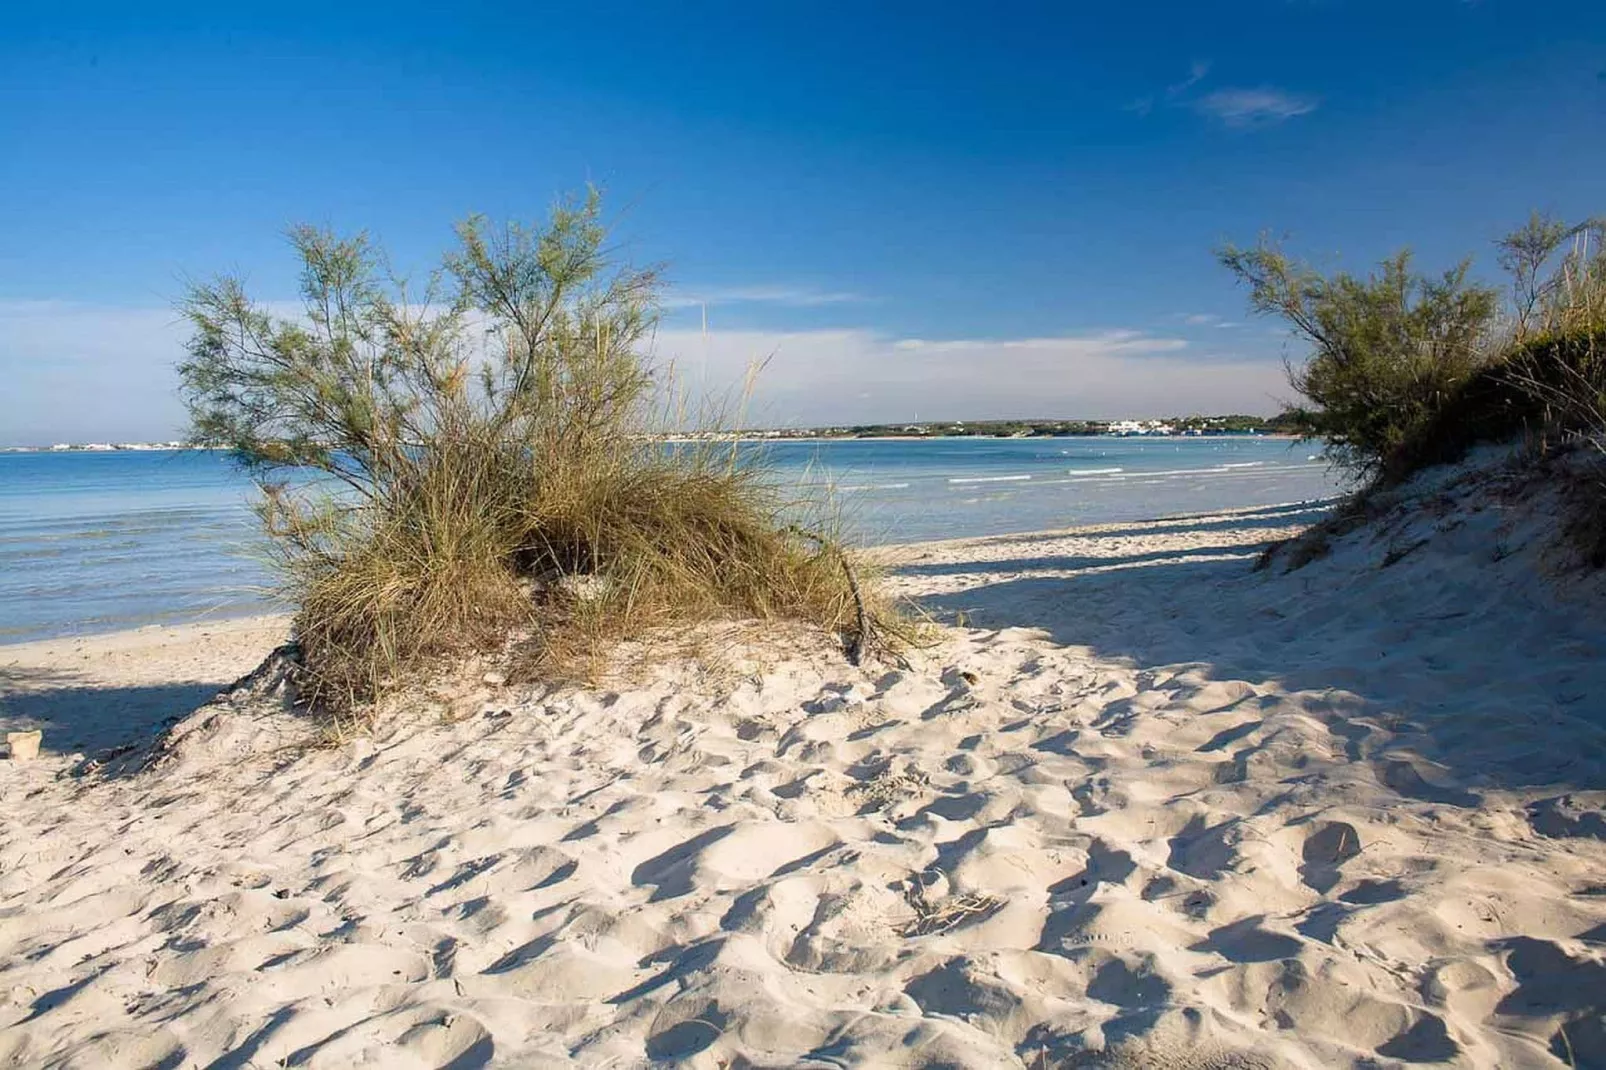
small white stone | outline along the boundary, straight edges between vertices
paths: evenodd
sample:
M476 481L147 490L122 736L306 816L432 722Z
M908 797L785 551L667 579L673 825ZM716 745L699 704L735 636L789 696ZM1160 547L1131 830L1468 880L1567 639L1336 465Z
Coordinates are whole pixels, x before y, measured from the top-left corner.
M13 761L20 762L33 760L38 756L43 732L37 729L32 731L6 732L9 758Z
M563 576L557 581L557 586L576 600L583 602L600 600L612 594L615 586L614 581L609 577L591 574L572 574Z
M485 673L482 677L482 682L488 686L497 687L503 686L506 682L506 678L504 674L492 671Z

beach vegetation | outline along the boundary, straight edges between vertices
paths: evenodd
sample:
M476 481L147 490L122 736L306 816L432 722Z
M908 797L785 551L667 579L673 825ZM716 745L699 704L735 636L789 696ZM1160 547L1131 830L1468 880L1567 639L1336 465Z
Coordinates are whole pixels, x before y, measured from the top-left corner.
M1597 219L1569 226L1537 213L1496 243L1498 264L1510 278L1509 293L1471 279L1469 260L1436 277L1415 272L1408 252L1397 253L1364 278L1341 272L1325 275L1265 239L1251 249L1229 246L1219 252L1222 263L1247 285L1253 310L1281 318L1309 348L1303 360L1289 362L1289 381L1302 399L1287 416L1301 433L1325 440L1330 458L1368 483L1397 483L1425 466L1456 460L1474 444L1525 435L1575 437L1606 444L1606 379L1601 350L1606 334L1606 225Z
M1229 246L1220 251L1221 262L1247 286L1254 311L1279 316L1311 350L1307 360L1289 365L1290 382L1305 401L1289 414L1302 433L1325 440L1331 458L1362 476L1375 476L1386 468L1390 459L1490 357L1487 342L1499 308L1498 292L1469 278L1469 261L1434 277L1414 271L1409 251L1398 252L1365 277L1343 272L1327 275L1285 253L1277 244L1264 240L1251 249Z
M1403 482L1425 467L1458 461L1478 443L1526 442L1529 474L1542 481L1560 480L1561 531L1586 565L1606 566L1606 232L1606 220L1592 219L1571 226L1537 213L1496 243L1498 264L1511 282L1506 294L1470 280L1467 261L1437 278L1412 273L1407 253L1398 254L1365 280L1342 273L1325 276L1265 241L1250 249L1227 247L1219 253L1224 264L1248 286L1255 311L1280 316L1311 349L1305 361L1289 364L1289 380L1303 400L1290 414L1302 433L1326 440L1329 456L1359 478L1346 506L1298 540L1286 560L1294 568L1326 554L1332 538L1368 517L1375 492ZM1573 463L1543 463L1562 452L1575 455ZM1391 548L1386 565L1416 548ZM1279 552L1273 547L1259 562L1262 568Z
M721 407L689 404L650 354L663 286L659 270L624 264L609 244L598 194L561 202L541 225L497 225L475 216L458 225L456 249L417 287L394 275L371 239L298 226L288 236L301 265L299 313L285 316L249 297L241 280L225 277L192 285L181 307L192 332L180 374L194 444L229 449L260 481L260 514L295 613L305 698L343 717L372 709L375 699L442 661L471 651L501 655L531 674L570 674L616 641L680 632L720 619L799 620L839 636L856 653L898 625L832 529L750 449L719 435ZM703 431L694 441L670 442L669 431Z

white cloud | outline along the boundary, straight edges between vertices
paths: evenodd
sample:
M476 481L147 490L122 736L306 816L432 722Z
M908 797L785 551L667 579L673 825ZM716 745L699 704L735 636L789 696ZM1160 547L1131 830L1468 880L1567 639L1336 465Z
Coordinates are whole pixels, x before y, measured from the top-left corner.
M1195 349L1185 339L1129 330L1024 338L911 338L863 328L778 331L665 329L655 337L654 357L674 364L684 385L695 392L735 394L752 362L768 360L747 413L749 423L781 426L925 419L975 419L1016 416L1113 417L1200 411L1277 411L1276 399L1286 393L1281 365L1273 360L1216 355ZM0 301L0 445L59 441L166 439L179 434L184 422L174 367L183 355L184 325L176 313L164 308L123 308L54 301Z
M1274 124L1315 111L1319 103L1315 98L1297 94L1271 87L1252 88L1225 88L1212 91L1191 102L1193 109L1232 128L1244 128Z
M997 340L971 339L947 340L903 339L892 343L898 351L940 354L961 354L990 355L1013 352L1029 352L1060 357L1099 354L1133 353L1137 354L1169 352L1185 348L1187 343L1181 339L1159 338L1128 330L1112 330L1089 335Z
M1184 324L1190 326L1206 326L1224 329L1230 329L1242 326L1239 322L1227 320L1219 315L1206 313L1180 315L1176 317Z
M1190 74L1185 80L1168 87L1166 93L1168 97L1175 98L1184 94L1208 75L1212 65L1209 60L1195 60L1190 67Z
M795 308L806 308L862 302L868 300L865 296L851 292L823 290L804 286L772 285L756 285L740 287L685 288L670 293L665 302L666 308L673 309L696 307L700 305L765 304Z
M1153 111L1158 100L1163 99L1169 106L1187 108L1229 127L1242 129L1270 125L1315 111L1321 102L1316 98L1268 86L1252 88L1226 87L1199 94L1195 88L1210 75L1212 64L1206 60L1194 60L1186 78L1165 88L1163 95L1149 94L1127 105L1125 109L1146 116Z
M1097 418L1189 412L1275 412L1287 391L1281 364L1274 360L1194 353L1183 339L1123 330L1054 337L1010 339L902 339L869 329L792 331L712 331L706 339L696 331L661 331L655 350L660 358L673 361L681 380L694 389L731 390L754 361L765 361L747 419L753 425L787 426L922 419L975 419L1036 416Z
M0 301L0 378L7 384L0 394L0 444L34 444L60 440L169 438L182 423L182 410L174 394L173 365L182 358L183 328L177 313L165 308L119 308L58 301Z

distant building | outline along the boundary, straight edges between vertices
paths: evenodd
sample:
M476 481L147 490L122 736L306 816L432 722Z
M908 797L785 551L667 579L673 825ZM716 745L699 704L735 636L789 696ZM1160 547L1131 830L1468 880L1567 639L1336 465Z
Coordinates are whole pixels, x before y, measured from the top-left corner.
M1121 420L1112 422L1108 426L1107 433L1112 435L1129 436L1159 435L1163 436L1176 434L1176 427L1157 420Z

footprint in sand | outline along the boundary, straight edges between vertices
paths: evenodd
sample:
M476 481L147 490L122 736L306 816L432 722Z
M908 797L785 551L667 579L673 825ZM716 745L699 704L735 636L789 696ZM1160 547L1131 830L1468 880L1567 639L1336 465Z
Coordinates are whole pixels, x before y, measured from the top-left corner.
M1362 848L1358 832L1352 824L1340 821L1322 823L1306 838L1301 851L1302 863L1298 870L1304 883L1318 893L1326 893L1342 879L1341 866L1360 853Z

